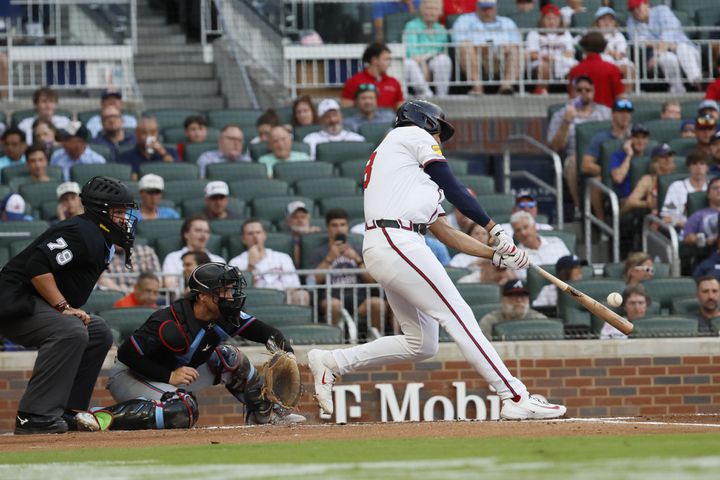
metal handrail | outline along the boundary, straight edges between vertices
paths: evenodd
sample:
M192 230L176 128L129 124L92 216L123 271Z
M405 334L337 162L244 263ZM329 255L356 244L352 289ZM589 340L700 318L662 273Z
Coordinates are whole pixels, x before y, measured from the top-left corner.
M547 190L556 196L556 209L557 215L556 224L558 229L562 229L564 220L563 191L562 163L559 155L548 147L530 136L524 135L511 135L505 141L503 145L503 190L506 194L510 192L510 183L511 177L522 177L535 184ZM550 185L535 175L527 171L522 171L512 172L510 162L510 144L514 142L519 142L526 143L536 148L551 157L553 163L553 167L555 179L555 187Z
M612 242L612 255L614 264L620 262L619 235L619 213L620 209L617 194L611 189L595 178L588 178L585 183L584 208L584 229L586 252L586 258L588 263L592 263L592 232L591 225L595 225L603 232L611 236ZM611 225L609 225L592 213L591 196L592 188L599 188L603 194L609 198L611 210Z
M659 217L655 215L649 214L643 218L642 235L642 251L648 252L648 238L651 234L659 242L665 244L669 257L671 268L671 275L680 277L681 271L679 253L679 241L677 233L673 226L665 222ZM667 233L667 237L656 232L653 228L654 227Z

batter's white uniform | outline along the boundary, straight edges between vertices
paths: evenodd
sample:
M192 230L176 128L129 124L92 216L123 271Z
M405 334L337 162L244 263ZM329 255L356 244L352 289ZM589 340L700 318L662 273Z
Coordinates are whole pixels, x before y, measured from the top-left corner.
M366 229L363 250L364 261L369 272L384 288L391 307L404 334L379 338L369 343L331 351L341 375L362 367L374 367L411 360L417 361L434 357L439 347L439 322L456 342L467 360L496 390L503 399L526 395L526 386L510 373L490 343L482 333L471 309L461 296L442 266L425 243L423 236L412 231L410 223L431 224L444 213L440 204L444 198L443 192L424 171L423 167L434 161L445 161L439 146L431 135L417 126L397 127L389 133L371 157L366 168L364 202ZM373 220L398 220L407 229L375 227Z

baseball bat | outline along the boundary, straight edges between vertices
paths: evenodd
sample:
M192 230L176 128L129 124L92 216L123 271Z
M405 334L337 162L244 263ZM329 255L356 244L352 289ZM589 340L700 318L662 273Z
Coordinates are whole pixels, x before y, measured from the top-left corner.
M597 301L546 271L542 268L531 263L530 267L548 281L553 284L561 291L568 295L590 312L611 325L626 335L633 331L633 324L628 321Z

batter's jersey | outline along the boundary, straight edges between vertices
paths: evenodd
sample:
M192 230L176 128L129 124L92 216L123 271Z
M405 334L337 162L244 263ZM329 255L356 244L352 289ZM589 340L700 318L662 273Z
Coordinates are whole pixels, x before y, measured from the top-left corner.
M440 147L431 134L416 126L397 127L390 131L372 155L367 164L364 177L364 210L366 222L381 219L404 220L419 223L432 224L444 211L441 206L444 196L443 192L424 170L426 166L435 161L446 161Z

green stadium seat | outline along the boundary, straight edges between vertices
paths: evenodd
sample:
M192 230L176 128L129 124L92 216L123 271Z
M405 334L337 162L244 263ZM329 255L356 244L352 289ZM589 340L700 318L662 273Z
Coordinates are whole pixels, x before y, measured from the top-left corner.
M363 181L364 173L367 163L367 161L361 160L362 161L352 160L351 161L343 162L339 164L339 172L341 177L348 178L355 180L358 185L362 185Z
M333 175L333 165L325 162L304 161L302 162L278 163L273 166L273 178L283 180L292 185L296 181L307 178L311 179L315 178L330 177Z
M153 117L156 119L160 131L164 130L171 127L183 127L183 124L186 118L190 116L195 116L202 115L202 112L196 110L184 109L152 109L150 110L146 110L143 115L145 117Z
M487 314L495 311L501 308L501 303L486 303L484 304L480 304L470 305L472 312L478 323L479 323L482 318Z
M576 235L574 232L561 230L539 230L538 234L543 237L557 237L561 239L565 244L569 251L574 254L576 251Z
M249 153L253 161L257 162L261 156L271 152L266 142L261 142L260 143L250 144L249 147ZM305 153L310 154L310 146L305 143L295 141L292 145L291 150Z
M589 312L567 295L558 295L558 313L560 318L562 318L566 326L575 327L580 327L590 329L592 325L591 316ZM573 282L569 282L571 285L592 298L599 299L605 299L610 292L622 292L625 287L625 282L617 280L597 278Z
M479 194L477 197L478 202L484 207L489 216L499 222L507 221L512 213L512 211L515 201L515 197L511 194Z
M670 173L672 174L660 175L658 176L657 185L657 196L658 206L661 210L669 187L673 182L687 178L687 173Z
M281 305L259 305L245 309L246 313L256 316L262 322L273 326L308 325L312 324L313 320L313 312L311 307L305 306L279 304ZM287 336L283 327L283 335ZM279 293L284 295L284 291ZM248 296L248 301L252 300Z
M95 110L90 110L82 111L77 113L77 119L84 124L88 124L87 123L93 116L102 114L100 113L102 112L98 109L93 109Z
M123 181L131 181L132 169L129 165L116 163L107 163L105 164L80 164L73 166L70 170L70 176L71 180L83 185L94 176L103 175L113 177Z
M2 168L0 171L2 175L2 184L9 185L12 180L19 177L29 177L29 174L26 163L19 165L13 165ZM47 173L50 178L55 180L62 181L63 177L61 168L54 165L49 165Z
M536 28L538 24L540 17L539 11L532 11L525 13L515 13L508 16L516 23L517 27L521 29Z
M244 307L245 311L251 310L255 307L271 306L280 305L285 305L286 301L286 296L285 291L267 288L245 288L244 292L246 296L246 301Z
M642 156L633 158L630 169L631 185L636 185L642 176L649 173L650 159L648 156Z
M472 189L477 195L488 195L495 194L495 181L493 177L481 175L458 175L457 177L460 182L467 187Z
M697 140L694 138L676 138L668 142L669 146L676 152L675 157L675 162L677 166L681 163L684 163L684 158L691 150L695 148L697 144Z
M595 11L589 11L574 13L572 16L571 26L574 28L588 28L592 26L594 22Z
M21 240L16 240L11 243L8 248L9 252L11 258L16 256L22 252L26 248L34 241L35 238L29 237Z
M154 243L154 248L161 262L162 262L167 254L180 249L184 246L184 244L180 236L180 230L178 230L177 236L169 236L156 239ZM215 234L210 234L207 245L207 249L212 253L222 256L222 249L223 237Z
M177 219L159 219L155 220L138 222L137 229L137 235L146 239L151 243L159 239L171 237L180 240L181 236L181 231L184 221Z
M402 43L403 39L402 34L406 23L416 17L415 14L408 12L398 12L396 13L392 13L384 16L383 20L384 40L387 43Z
M586 148L590 145L592 138L596 133L608 130L611 128L611 121L599 121L597 122L587 122L576 126L576 155L578 159L582 159Z
M186 144L184 154L186 163L196 164L198 159L204 152L216 150L219 148L217 142L211 142L207 142L199 143L194 143Z
M255 179L249 179L234 181L229 184L231 195L241 199L248 203L257 198L261 198L269 196L286 196L289 192L289 186L287 182L280 180L264 178L259 178Z
M679 298L686 298L696 295L696 285L694 279L690 277L675 277L673 278L656 278L643 283L651 297L653 302L659 304L661 309L669 311L672 307L672 300Z
M231 125L232 124L241 126L246 125L252 125L254 126L258 118L263 114L263 110L245 109L223 109L208 112L207 118L208 116L209 125L216 128L221 129L227 125ZM248 140L254 135L249 132L245 132Z
M176 144L185 142L185 131L184 127L170 127L162 130L162 134L161 136L164 143ZM218 128L208 127L208 132L206 140L208 142L217 142L220 132Z
M713 7L717 8L718 4L715 0L673 0L673 10L677 12L678 11L690 12L692 13L700 9L704 9Z
M681 104L681 108L682 118L693 119L697 117L698 113L698 108L701 101L700 99L695 99L693 100L683 101Z
M356 192L357 188L356 182L350 179L332 177L330 178L306 178L295 182L294 187L295 192L299 195L305 196L314 200L320 200L327 197L348 196Z
M83 306L77 306L89 313L97 314L104 310L112 309L114 304L123 297L126 295L120 291L102 290L95 289L91 293L87 301Z
M346 196L331 197L323 198L320 202L320 212L323 216L329 209L336 208L341 208L347 212L349 218L359 218L364 217L364 200L362 195L348 195Z
M326 344L326 345L343 343L343 333L341 329L335 326L318 324L316 325L289 325L282 328L283 333L290 341L291 345L307 345Z
M281 124L290 124L292 120L292 105L286 105L286 106L275 108L275 110L279 117Z
M559 103L557 104L548 105L547 110L546 118L548 126L550 124L551 120L555 113L567 105L567 103Z
M622 279L622 276L625 264L623 261L618 263L606 263L603 270L603 277L614 279ZM654 274L654 278L666 278L670 276L670 265L667 263L654 263L655 272Z
M48 222L40 220L34 220L31 221L0 222L0 246L8 246L16 241L28 239L34 239L48 228Z
M246 219L216 219L209 222L211 233L213 233L222 236L230 235L231 236L240 236L242 227Z
M0 185L0 199L4 198L8 195L14 191L8 186L6 185ZM29 197L26 197L23 195L24 199ZM26 203L30 203L30 202L26 200Z
M318 144L316 148L316 160L319 162L326 162L334 164L340 163L351 160L363 160L367 161L374 150L375 144L368 142L331 142Z
M266 166L258 163L234 162L228 163L220 163L208 165L206 171L206 178L209 180L222 180L228 182L231 186L232 184L229 180L267 179L267 171Z
M707 207L708 206L707 193L705 192L693 192L688 195L687 204L688 218L697 211Z
M0 267L4 266L10 259L11 257L8 248L4 246L0 246Z
M275 196L259 198L252 202L252 207L253 215L260 218L266 219L272 222L283 221L287 214L287 207L290 202L298 200L303 201L311 212L313 211L313 200L309 198L300 196Z
M311 133L313 133L321 130L320 125L312 124L313 125L308 125L295 127L293 132L295 141L302 141L304 137Z
M108 326L117 334L116 343L120 344L129 338L156 310L152 308L135 307L133 308L128 308L110 309L99 312L99 316L103 318Z
M366 140L368 142L376 147L378 146L388 132L392 127L392 123L370 123L362 125L359 129L359 132Z
M493 341L514 341L537 340L562 340L564 337L564 328L563 324L560 320L547 318L549 319L518 320L501 322L493 325Z
M205 210L205 198L192 198L182 201L182 207L183 217L187 218L196 214L203 214ZM244 201L234 197L228 197L228 211L232 212L245 217L246 205Z
M644 123L653 120L660 120L661 104L656 102L634 102L634 110L632 116L632 121L635 123Z
M445 157L452 172L457 177L469 175L470 162L463 158L458 158L451 155L446 155ZM495 193L494 188L492 191L486 193ZM471 176L476 177L476 174Z
M695 11L695 24L699 27L713 27L720 24L720 8L719 10L716 5L709 8L700 8ZM705 31L699 33L699 38L705 40L710 39L710 31Z
M698 324L697 320L682 317L672 316L656 316L652 317L647 317L633 321L634 328L631 336L635 338L656 338L679 337L697 336L698 332Z
M112 149L108 146L104 144L97 143L93 143L88 145L89 149L100 155L108 162L113 161L113 153Z
M448 275L453 282L454 283L458 281L461 278L471 273L471 272L468 268L455 267L445 266L445 270Z
M195 198L204 198L204 189L209 180L199 179L195 179L191 180L181 180L165 181L165 190L163 195L165 199L173 201L177 204L181 204L183 201Z
M699 303L697 297L689 297L687 298L682 298L676 299L672 301L671 310L671 314L676 315L689 317L693 316L698 313L700 308Z
M479 305L489 303L500 303L500 289L498 285L494 284L470 283L456 284L456 286L463 299L470 305Z
M285 253L292 257L293 253L293 242L292 237L289 233L283 232L268 232L269 226L264 225L267 233L267 239L265 243L266 248ZM245 248L241 238L240 232L233 234L226 234L224 237L228 251L228 261L244 252Z
M34 109L27 109L13 112L10 117L10 125L17 125L23 120L27 118L32 117L36 114ZM73 118L73 114L71 111L63 109L58 109L55 111L55 115L67 117L71 119Z
M148 162L140 165L139 174L140 179L147 174L155 174L160 176L166 181L164 182L179 180L194 180L199 178L198 168L196 164L188 163L181 163L175 162L171 163L161 162Z
M644 123L650 132L650 135L652 139L662 143L668 142L679 137L682 120L662 120L658 119Z

